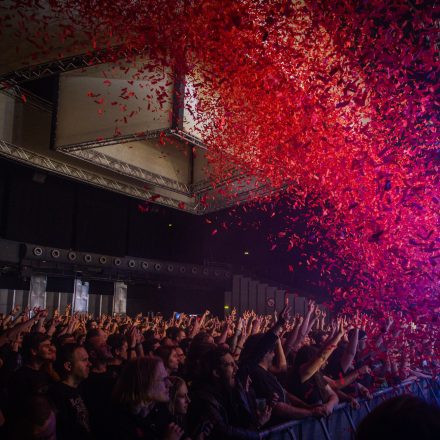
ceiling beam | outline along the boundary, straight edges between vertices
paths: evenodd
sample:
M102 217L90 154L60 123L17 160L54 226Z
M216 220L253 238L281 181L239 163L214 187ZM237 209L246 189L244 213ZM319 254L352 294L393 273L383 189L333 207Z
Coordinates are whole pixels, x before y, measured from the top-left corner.
M54 75L75 70L115 61L121 59L131 59L143 53L139 50L128 51L120 46L112 48L93 52L89 52L64 58L55 59L44 63L28 66L0 75L0 89L13 87L27 82Z

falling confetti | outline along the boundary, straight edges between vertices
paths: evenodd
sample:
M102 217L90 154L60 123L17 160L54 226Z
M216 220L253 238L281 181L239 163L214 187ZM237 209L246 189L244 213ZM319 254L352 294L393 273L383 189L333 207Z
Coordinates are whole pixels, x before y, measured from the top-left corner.
M58 28L58 39L72 47L105 51L108 61L123 72L129 72L128 64L137 66L133 81L145 81L145 98L142 104L149 108L154 101L162 105L168 98L164 86L154 88L161 80L154 72L170 68L192 80L197 103L196 108L188 108L208 149L209 175L218 193L239 204L237 193L247 187L268 188L254 203L275 217L274 205L281 191L291 211L304 213L300 219L285 215L286 226L272 235L271 249L302 250L300 265L311 271L318 270L321 285L333 286L334 304L345 304L347 312L357 308L425 313L432 317L438 307L438 290L440 270L439 204L440 198L440 157L438 127L440 114L439 5L434 2L393 0L387 2L372 0L368 2L311 0L299 1L268 0L264 2L205 0L186 2L179 8L172 0L143 0L133 3L120 0L90 2L86 0L51 0L47 6L52 13L36 14L40 1L11 2L8 17L19 19L21 36L34 46L36 54L50 53L55 43L51 39L43 42L37 37ZM122 90L118 100L109 102L92 90L87 93L104 114L106 105L118 107L123 115L117 122L125 123L136 114L125 103L139 99L130 87ZM232 183L237 169L246 177L240 185ZM230 217L237 225L244 226L237 210ZM331 276L336 272L346 281L343 288ZM115 85L107 78L102 78L108 89ZM163 135L159 140L164 146L166 139ZM293 263L286 270L293 272Z

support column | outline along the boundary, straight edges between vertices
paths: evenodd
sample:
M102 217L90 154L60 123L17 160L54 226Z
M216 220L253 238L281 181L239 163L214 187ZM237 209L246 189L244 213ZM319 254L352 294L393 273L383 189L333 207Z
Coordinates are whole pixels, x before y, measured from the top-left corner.
M46 275L31 275L30 286L28 301L29 308L32 310L34 307L38 307L42 309L46 309L46 293L47 279Z
M72 305L73 312L88 313L89 291L89 282L82 282L82 280L77 278L74 283L74 291Z
M113 307L112 314L126 314L127 300L127 285L122 282L115 282L114 284Z

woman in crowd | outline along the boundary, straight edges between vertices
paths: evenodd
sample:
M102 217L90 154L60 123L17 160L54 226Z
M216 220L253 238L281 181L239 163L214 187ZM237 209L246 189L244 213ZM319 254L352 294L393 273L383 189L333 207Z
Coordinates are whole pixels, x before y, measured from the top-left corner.
M167 346L161 346L155 351L155 355L161 358L167 371L170 375L174 374L178 371L179 367L179 358L175 347Z
M145 357L130 361L123 370L113 392L114 412L114 438L122 440L142 439L157 440L179 440L183 434L183 430L173 422L167 407L170 397L169 389L171 384L168 374L161 359L156 357Z

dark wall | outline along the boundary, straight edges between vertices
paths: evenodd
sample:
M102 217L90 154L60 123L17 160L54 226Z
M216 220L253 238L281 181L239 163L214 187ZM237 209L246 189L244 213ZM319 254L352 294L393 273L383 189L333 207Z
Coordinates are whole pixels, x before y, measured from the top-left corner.
M141 201L48 174L43 184L34 180L35 170L19 164L0 159L0 237L18 241L83 251L122 256L132 256L202 264L205 260L232 264L234 273L247 274L275 285L277 281L292 287L313 291L318 295L326 293L317 264L311 271L306 262L309 252L319 256L319 244L306 229L302 212L292 212L291 205L280 201L275 207L264 210L241 206L204 216L197 216L154 204L148 204L148 212L141 212L138 207ZM276 237L279 232L291 228L285 219L294 216L299 217L296 233L308 237L311 244L306 249L295 247L288 251L288 237L277 241L277 247L272 252L269 236ZM289 264L294 270L288 270Z
M76 244L75 248L81 251L87 251L122 256L126 255L127 243L126 245L127 230L128 200L122 196L109 192L89 187L78 186L76 201L77 206L75 220Z
M182 283L182 285L168 286L163 284L159 289L157 285L147 284L135 284L128 285L128 291L127 312L129 315L141 312L156 311L160 310L164 316L170 316L174 311L192 314L202 314L207 308L214 314L219 316L223 315L224 295L225 287L208 285L204 288L196 287L198 288L190 287Z
M12 168L2 174L7 191L7 195L4 199L3 210L4 222L4 237L13 240L38 243L44 245L51 245L63 248L69 248L71 244L71 237L73 225L74 187L69 183L47 175L45 183L37 183L32 180L33 176L32 170L23 168L19 169Z
M139 212L138 206L139 202L131 199L128 206L127 255L142 257L146 253L159 259L168 259L183 262L188 261L201 263L203 259L203 228L203 218L179 211L163 208L156 205L151 205L148 213Z
M204 221L196 216L156 205L150 203L148 212L140 212L138 208L140 201L108 191L91 187L53 175L46 175L43 183L35 182L35 170L28 167L0 159L0 236L7 239L62 248L121 256L125 255L176 261L200 263L204 260L200 226Z

